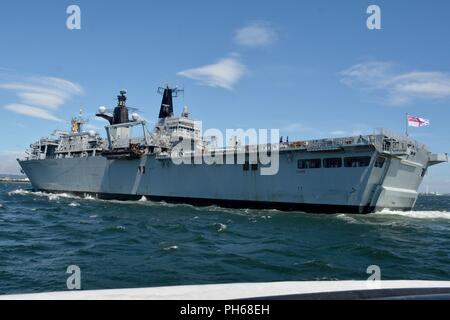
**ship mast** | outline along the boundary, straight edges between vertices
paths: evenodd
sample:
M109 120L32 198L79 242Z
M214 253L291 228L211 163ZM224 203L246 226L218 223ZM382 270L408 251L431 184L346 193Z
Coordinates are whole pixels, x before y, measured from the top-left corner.
M77 133L81 133L82 131L82 125L84 125L87 121L86 119L82 117L82 113L83 111L81 108L78 117L73 117L71 120L71 132L76 134Z
M167 85L165 88L161 87L158 88L158 93L162 95L163 96L160 109L159 116L159 122L163 122L165 118L172 117L174 116L173 105L173 98L178 96L179 92L180 93L185 91L176 87L172 88Z
M129 122L128 109L126 106L126 102L127 98L126 96L127 92L126 90L121 90L120 93L121 94L117 96L118 101L118 105L115 108L113 114L113 123L111 124L120 124Z
M110 125L120 124L129 122L129 113L126 104L127 96L126 98L127 91L122 89L117 97L118 102L112 113L106 110L103 106L99 108L99 112L95 115L108 121Z

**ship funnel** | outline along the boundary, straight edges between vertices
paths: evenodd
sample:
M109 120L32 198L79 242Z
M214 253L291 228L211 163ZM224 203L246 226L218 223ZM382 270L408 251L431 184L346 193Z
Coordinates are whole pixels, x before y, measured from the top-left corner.
M163 96L162 99L159 115L159 119L164 119L168 117L173 117L174 113L173 106L173 97L177 97L179 92L183 92L184 91L177 88L178 87L173 88L166 86L165 88L161 87L158 88L158 93L159 93Z

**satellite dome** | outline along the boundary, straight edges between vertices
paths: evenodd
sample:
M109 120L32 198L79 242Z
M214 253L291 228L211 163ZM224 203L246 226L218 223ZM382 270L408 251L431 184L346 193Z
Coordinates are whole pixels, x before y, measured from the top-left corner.
M106 111L106 107L104 106L100 106L99 109L99 113L104 114Z
M138 121L140 117L139 116L137 113L132 113L132 116L131 114L133 121Z

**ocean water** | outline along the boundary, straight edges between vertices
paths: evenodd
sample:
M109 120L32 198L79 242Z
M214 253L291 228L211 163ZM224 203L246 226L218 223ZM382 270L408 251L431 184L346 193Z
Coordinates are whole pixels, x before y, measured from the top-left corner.
M321 215L279 212L274 210L235 210L216 207L199 208L187 205L175 205L145 201L128 202L106 201L77 197L66 194L57 195L31 191L28 184L0 184L0 294L66 290L67 268L71 264L81 268L81 284L83 289L99 289L145 287L172 285L243 282L314 280L364 280L369 276L366 272L368 265L378 265L381 269L381 278L386 280L403 279L450 280L450 196L421 196L414 212L387 211L370 215L353 215L349 214Z

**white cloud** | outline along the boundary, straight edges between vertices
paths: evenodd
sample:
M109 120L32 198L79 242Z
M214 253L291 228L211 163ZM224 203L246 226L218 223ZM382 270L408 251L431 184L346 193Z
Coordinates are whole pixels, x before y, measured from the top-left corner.
M56 90L60 90L58 91L62 94L68 95L75 94L82 94L83 90L81 86L77 84L67 80L61 78L51 77L33 77L32 80L45 86L53 87Z
M50 111L36 107L31 106L22 104L9 104L4 106L4 109L20 114L33 117L47 120L58 121L64 121L52 114Z
M239 61L237 57L230 57L228 58L223 58L216 63L196 68L185 70L177 73L177 75L196 80L205 85L213 87L219 87L231 90L234 86L246 72L246 67Z
M85 125L84 123L84 128L88 130L100 131L103 129L98 126L87 123Z
M441 72L420 72L416 71L408 72L396 72L394 67L391 63L381 62L367 62L354 65L348 69L341 72L342 77L341 82L349 86L368 91L373 91L382 93L386 102L391 105L403 105L418 99L441 99L450 98L450 74Z
M288 123L281 127L280 128L280 134L284 134L285 135L290 134L295 136L296 135L300 134L307 135L313 137L321 137L325 134L321 130L305 125L301 123Z
M254 23L237 30L235 34L235 41L240 45L250 47L264 47L269 45L273 43L276 38L276 34L269 24L260 22L258 23Z
M283 132L290 133L294 133L302 131L309 128L306 128L303 124L297 123L290 123L292 124L288 124L281 128L279 129Z
M17 162L16 158L21 158L26 154L22 151L1 151L0 153L0 157L3 161L0 161L0 174L19 174L20 172L20 167Z
M63 105L66 100L62 97L54 94L43 93L23 92L18 92L17 95L23 103L41 106L51 109L56 109Z
M329 133L332 134L330 135L343 137L346 136L357 136L361 135L369 133L367 132L369 131L359 130L353 130L349 131L345 130L336 130Z
M334 131L333 132L332 130L331 135L338 136L343 136L348 134L348 132L344 130L336 130Z
M11 111L22 114L43 119L59 121L60 119L53 114L56 111L74 96L84 93L82 87L77 84L64 79L52 77L38 76L21 77L8 75L8 78L20 78L13 81L8 81L0 83L0 89L13 92L18 98L20 102L7 105L4 108ZM38 107L49 109L47 111Z
M340 128L330 132L331 135L334 136L344 137L345 136L356 136L365 134L369 134L373 132L373 128L369 125L364 123L352 123L354 124L350 124L344 129Z

